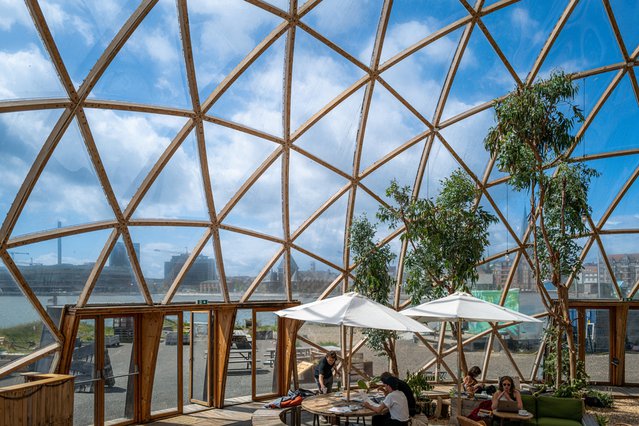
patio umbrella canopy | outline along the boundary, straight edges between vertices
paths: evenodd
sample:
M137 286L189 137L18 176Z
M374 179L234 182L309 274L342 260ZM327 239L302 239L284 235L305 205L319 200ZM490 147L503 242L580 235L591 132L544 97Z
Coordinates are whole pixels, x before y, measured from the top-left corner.
M408 316L419 317L429 320L440 321L458 322L458 330L461 330L462 321L487 322L543 322L538 319L475 297L465 292L455 292L454 294L400 311ZM461 414L461 352L463 347L461 333L457 332L458 354L457 383L458 393L457 404L458 414Z
M355 292L350 292L339 296L321 300L281 310L275 312L278 316L305 321L325 324L342 325L351 327L350 340L350 347L352 351L352 327L368 328L425 333L434 332L430 328L401 313L365 297ZM349 378L350 366L350 355L345 377L347 389L347 399L350 395Z

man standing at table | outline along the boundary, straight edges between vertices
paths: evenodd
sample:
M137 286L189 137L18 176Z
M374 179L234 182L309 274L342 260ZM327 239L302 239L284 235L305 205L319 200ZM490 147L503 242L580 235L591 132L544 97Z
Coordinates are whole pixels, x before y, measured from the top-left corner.
M329 351L326 355L318 364L315 368L314 375L320 393L324 394L332 392L333 376L333 366L337 358L337 355L335 351Z
M368 401L364 401L363 405L367 408L377 413L372 419L372 426L407 426L410 416L406 396L402 392L398 390L398 379L392 375L381 379L387 394L383 401L378 405L373 405ZM388 409L388 413L380 414L386 409Z

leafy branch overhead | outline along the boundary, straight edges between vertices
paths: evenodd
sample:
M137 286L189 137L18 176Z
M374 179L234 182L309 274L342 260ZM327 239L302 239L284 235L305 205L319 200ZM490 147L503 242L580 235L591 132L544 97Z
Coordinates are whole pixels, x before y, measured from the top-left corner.
M466 289L477 281L478 275L475 266L481 260L488 242L488 226L497 221L496 217L483 209L477 202L480 193L473 181L460 168L442 181L442 190L435 200L431 199L413 198L410 186L401 187L394 180L385 193L393 202L387 207L380 207L376 217L393 228L404 227L406 232L401 237L409 244L405 262L406 282L406 290L411 297L413 302L418 303L426 296L435 297L462 289Z

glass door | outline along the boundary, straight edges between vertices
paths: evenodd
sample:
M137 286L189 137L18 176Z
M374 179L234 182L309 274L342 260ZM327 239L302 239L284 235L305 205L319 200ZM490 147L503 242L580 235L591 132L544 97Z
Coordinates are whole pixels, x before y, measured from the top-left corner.
M190 339L190 402L206 405L209 406L209 376L211 370L209 356L210 351L211 319L211 314L208 310L204 312L191 312Z

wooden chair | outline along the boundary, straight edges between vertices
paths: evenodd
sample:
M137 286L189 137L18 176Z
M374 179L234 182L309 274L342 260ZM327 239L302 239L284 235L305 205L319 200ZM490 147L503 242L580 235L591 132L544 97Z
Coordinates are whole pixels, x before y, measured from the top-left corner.
M483 421L475 421L463 416L458 415L456 418L460 426L486 426L486 423Z

